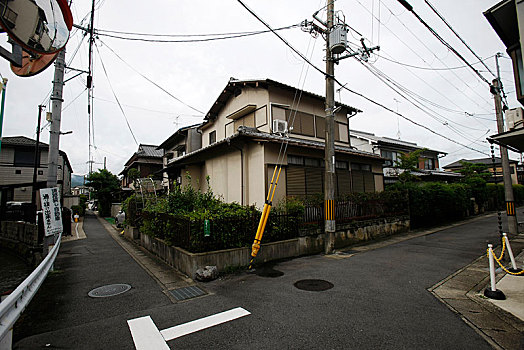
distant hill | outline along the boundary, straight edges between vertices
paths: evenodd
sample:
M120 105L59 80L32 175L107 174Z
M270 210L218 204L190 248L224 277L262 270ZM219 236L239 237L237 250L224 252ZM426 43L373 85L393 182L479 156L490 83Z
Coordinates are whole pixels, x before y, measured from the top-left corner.
M78 175L72 174L71 177L71 187L74 187L79 186L84 184L84 179L83 175Z

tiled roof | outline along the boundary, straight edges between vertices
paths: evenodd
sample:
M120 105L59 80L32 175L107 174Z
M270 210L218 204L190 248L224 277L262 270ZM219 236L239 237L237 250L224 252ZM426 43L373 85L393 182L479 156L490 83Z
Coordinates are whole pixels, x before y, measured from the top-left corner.
M445 169L454 168L461 168L463 167L461 163L462 162L464 162L476 164L481 164L485 165L490 166L494 163L492 163L492 159L490 156L489 158L469 159L461 159L442 167ZM501 158L499 157L495 157L495 164L500 165L501 163ZM509 163L518 163L517 161L509 159Z
M354 130L350 130L350 136L354 136L371 140L377 142L405 147L416 149L421 149L426 147L419 146L415 143L391 138L387 137L383 137L377 136L372 133ZM436 150L428 149L430 151L434 151L443 154L447 153Z
M15 136L13 137L2 137L2 145L27 146L35 146L36 142L36 140L23 136ZM48 147L48 144L41 142L39 142L40 146Z
M143 157L162 158L163 156L163 151L162 149L158 149L158 146L152 145L148 145L140 144L137 153L137 155Z

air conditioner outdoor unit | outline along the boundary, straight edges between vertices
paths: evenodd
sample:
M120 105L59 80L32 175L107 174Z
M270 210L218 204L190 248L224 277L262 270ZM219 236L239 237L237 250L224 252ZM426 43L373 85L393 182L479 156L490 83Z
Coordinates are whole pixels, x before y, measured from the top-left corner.
M277 119L273 120L273 133L279 133L283 134L287 133L288 129L288 126L287 121L283 120L282 120Z
M508 130L512 130L518 128L522 128L524 125L523 126L524 120L524 111L523 109L519 107L519 108L510 109L505 112L506 126Z

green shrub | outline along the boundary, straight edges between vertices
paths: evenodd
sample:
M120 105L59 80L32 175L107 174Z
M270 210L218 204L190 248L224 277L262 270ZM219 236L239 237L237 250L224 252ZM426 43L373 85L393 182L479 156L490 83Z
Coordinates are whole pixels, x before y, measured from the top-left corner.
M72 215L76 215L83 216L85 215L85 208L79 205L75 205L71 206Z

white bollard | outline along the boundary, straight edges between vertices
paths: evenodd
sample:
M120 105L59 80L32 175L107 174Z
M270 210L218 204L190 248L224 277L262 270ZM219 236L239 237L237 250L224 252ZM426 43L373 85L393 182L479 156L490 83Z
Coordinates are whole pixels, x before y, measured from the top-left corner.
M484 291L484 296L492 299L501 300L507 299L502 291L496 289L496 276L493 251L493 244L488 244L489 267L490 273L490 288L486 288Z
M510 244L509 240L506 233L503 233L503 238L505 241L508 253L509 254L512 265L512 268L508 270L511 272L518 272L523 271L517 267L515 260Z

